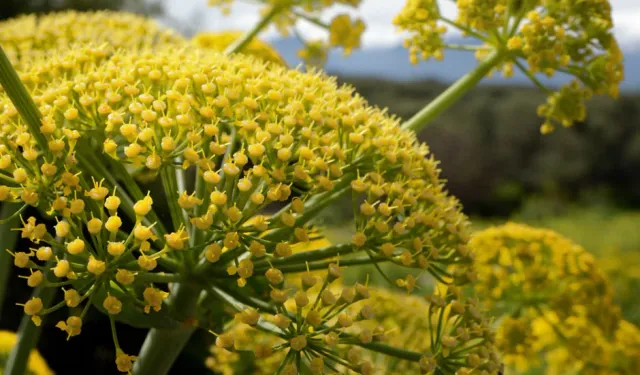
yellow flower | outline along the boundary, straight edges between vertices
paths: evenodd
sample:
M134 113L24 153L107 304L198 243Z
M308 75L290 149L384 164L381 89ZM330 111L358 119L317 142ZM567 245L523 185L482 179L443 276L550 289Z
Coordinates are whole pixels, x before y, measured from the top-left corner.
M153 20L130 13L109 11L83 12L66 11L43 15L27 15L0 22L0 43L14 65L19 71L23 69L50 57L52 53L69 50L74 44L89 42L100 44L104 42L115 48L138 48L161 44L181 45L185 43L184 39L172 30L160 28Z
M480 317L472 301L454 300L450 293L458 293L455 288L449 290L445 288L431 296L424 298L356 285L355 289L336 285L333 290L341 296L337 303L347 303L351 306L335 319L335 329L364 342L378 342L420 353L435 353L427 358L435 364L470 372L459 360L448 361L441 351L440 340L447 345L449 352L464 351L462 355L468 366L479 373L483 370L492 373L498 368L499 360L490 336L488 322ZM272 374L284 357L285 352L277 351L265 356L262 350L280 345L290 345L294 351L305 350L309 339L305 334L289 337L287 342L275 336L266 334L245 322L245 316L256 311L249 310L237 314L224 340L234 342L224 348L218 344L210 346L211 355L205 362L210 369L229 375L246 373L237 351L255 351L256 358L250 374ZM397 375L409 373L420 373L420 363L391 359L382 354L360 350L345 343L345 345L339 346L338 353L358 367L374 364L375 374ZM308 328L300 331L314 336L318 339L323 336L314 335L315 327L320 328L324 320L311 306L317 296L319 285L308 290L308 302L302 310ZM261 316L262 321L268 320L285 330L300 323L281 314L272 316L263 312ZM294 312L299 305L300 291L283 305ZM435 332L431 327L438 322L441 311L443 315L442 333ZM340 340L339 335L324 332L325 341ZM319 356L311 364L313 369L314 363L330 361ZM430 345L436 341L437 348ZM351 314L355 310L359 314Z
M329 40L330 46L339 46L344 48L344 55L346 56L350 54L354 48L360 48L360 42L361 36L364 31L366 26L362 20L352 21L349 15L345 14L336 16L332 20L329 29L330 35Z
M571 373L577 371L581 373L596 374L606 370L615 373L616 363L613 344L621 323L620 309L614 302L612 289L593 257L578 245L550 230L534 228L522 224L509 223L502 226L488 228L475 234L469 244L476 255L476 268L479 280L474 287L480 299L492 309L497 318L502 317L497 334L497 345L505 356L505 362L521 372L544 363L552 373Z
M167 297L168 293L162 291L154 288L149 287L144 290L143 294L146 304L144 309L146 313L149 313L152 308L155 312L159 311L163 302Z
M427 60L433 57L439 59L442 57L444 49L443 35L448 29L439 22L440 13L436 0L408 0L406 4L399 14L394 19L394 24L400 29L411 33L411 37L405 40L405 47L409 48L410 60L413 64L417 64L419 60Z
M506 13L508 1L502 0L462 0L457 2L458 12L457 21L462 24L467 25L472 29L477 30L488 31L496 28L504 24L507 15Z
M133 362L138 357L125 354L119 347L116 351L116 357L115 361L118 371L127 373L131 372L133 366Z
M173 312L159 311L172 290L166 285L200 272L203 280L211 277L238 293L253 293L266 275L273 287L257 297L288 310L292 304L306 310L303 320L259 310L282 327L288 320L302 330L284 341L282 350L292 346L306 352L312 350L315 326L333 327L333 310L353 306L341 320L346 325L321 332L323 345L350 344L345 333L362 345L375 341L382 333L371 329L350 333L350 329L373 317L371 305L354 305L369 297L368 288L361 283L337 292L341 258L396 263L401 269L397 283L407 290L417 290L428 276L452 285L465 285L476 279L469 248L468 222L457 200L446 192L436 160L412 132L400 130L398 120L369 105L348 86L339 86L334 79L317 72L304 73L265 63L240 54L228 57L186 46L178 55L173 47L139 51L111 51L108 45L99 48L86 46L58 54L23 74L25 83L43 115L44 143L31 136L5 92L0 94L0 157L22 160L25 149L33 150L33 168L25 169L24 182L7 186L19 201L25 189L36 193L57 221L55 238L45 225L30 217L20 229L23 237L35 243L43 242L57 252L53 268L34 251L18 263L28 268L33 262L59 279L54 285L76 279L84 284L63 303L78 306L101 291L103 307L114 317L126 315L142 320ZM349 191L355 201L367 201L370 209L354 211L353 232L363 234L355 247L352 243L322 244L323 233L312 224L317 212ZM116 168L147 167L153 158L153 178L161 179L164 192L146 195L130 180L112 187L113 176L103 176L91 186L86 180L101 163ZM170 180L181 178L183 169L191 169L201 178L192 192ZM70 337L80 334L82 318L73 316L57 324ZM38 321L43 307L30 301L24 311ZM465 341L449 335L446 353L452 353ZM45 164L57 167L54 174L35 173ZM371 372L370 361L357 362L360 371ZM8 163L4 171L11 175L21 166ZM300 286L301 294L286 288L291 282ZM127 369L129 357L115 358ZM269 350L259 346L255 352L265 356ZM300 278L284 275L303 272ZM115 294L121 288L127 299ZM453 297L451 290L440 297ZM485 324L473 317L479 328ZM159 212L168 205L171 212Z
M518 1L498 0L456 0L458 18L454 20L441 16L436 0L407 0L405 7L396 17L394 22L399 29L410 33L405 43L412 63L431 58L441 59L447 46L443 39L447 27L457 29L465 36L474 38L485 44L479 48L470 44L461 49L475 50L477 59L484 60L492 50L502 54L493 65L493 70L502 69L506 77L512 77L515 68L522 71L549 95L546 103L540 106L538 113L545 120L540 131L547 133L553 131L557 123L566 127L585 120L586 115L585 102L592 94L618 96L620 82L624 77L622 53L614 36L610 2L606 0L586 0L582 1L566 0L551 1L535 0ZM554 76L557 72L576 78L557 92L547 88L540 82L538 75Z
M383 374L396 375L419 372L422 365L428 364L435 366L449 366L461 373L468 370L472 374L486 372L493 373L498 369L500 361L499 355L494 345L489 321L483 318L473 300L465 300L458 289L439 286L433 294L422 297L392 292L379 288L371 288L369 302L372 307L374 319L365 326L373 332L374 336L382 334L386 344L404 348L425 354L421 362L399 361L391 361L381 354L368 352L365 356L370 357L372 363L380 364L378 373ZM451 353L464 349L463 361L449 360L445 352ZM441 320L441 332L437 332L432 326Z
M305 43L304 47L297 52L297 55L304 61L307 66L314 67L320 67L324 65L328 57L328 47L324 41L319 40L315 41L309 41Z
M33 349L30 354L27 364L27 372L36 375L53 375L54 373L48 366L44 359L37 350ZM14 345L17 343L17 336L14 332L8 331L0 331L0 373L2 372L4 367L2 359L7 358Z
M192 42L199 48L222 52L236 40L243 36L243 32L235 31L225 31L217 33L203 32L197 34L192 38ZM268 44L254 37L249 44L244 47L241 53L252 56L267 62L282 66L287 66L282 58L274 48Z

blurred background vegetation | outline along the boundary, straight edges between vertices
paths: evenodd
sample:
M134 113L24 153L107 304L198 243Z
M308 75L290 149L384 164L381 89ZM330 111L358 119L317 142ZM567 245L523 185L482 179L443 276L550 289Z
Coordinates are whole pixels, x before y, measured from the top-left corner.
M484 85L478 87L435 121L433 125L420 134L439 160L450 191L460 199L477 228L512 220L557 230L595 254L611 277L626 319L640 325L640 309L636 297L640 284L640 178L640 94L624 93L619 100L596 98L589 103L589 118L571 129L558 129L553 135L543 136L539 133L540 120L536 115L536 108L544 99L543 94L534 88ZM108 336L107 321L96 314L87 319L85 326L90 335L82 335L64 344L59 343L62 336L52 323L45 325L44 337L51 335L56 339L42 341L38 347L53 369L73 369L74 373L110 374L114 372L111 340ZM359 93L371 102L402 118L409 118L445 88L445 84L433 81L409 82L392 82L375 79L340 77L340 81L354 85ZM0 20L27 13L72 9L121 9L146 14L159 15L163 12L162 1L123 0L1 0L0 5ZM10 278L12 282L1 314L0 329L16 330L23 311L15 306L15 302L25 300L30 291L22 279ZM208 337L193 340L176 365L174 373L203 373ZM350 236L345 212L340 207L350 209L350 205L337 205L336 210L324 214L325 222L334 238ZM122 346L132 353L141 345L145 331L127 328ZM65 353L93 353L81 357Z
M163 5L162 0L0 0L0 20L11 18L22 14L39 13L46 13L54 11L69 10L78 10L82 11L93 10L122 10L151 15L157 15L163 12Z

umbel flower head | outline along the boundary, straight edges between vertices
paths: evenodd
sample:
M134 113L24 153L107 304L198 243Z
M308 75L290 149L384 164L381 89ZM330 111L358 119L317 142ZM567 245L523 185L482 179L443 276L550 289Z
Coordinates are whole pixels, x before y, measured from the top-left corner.
M389 358L373 352L365 353L373 363L386 363L377 373L382 374L437 373L438 369L446 373L467 374L494 374L500 369L500 361L495 343L490 321L484 318L475 299L466 299L459 288L440 285L435 288L434 293L422 296L402 294L380 288L372 288L369 303L372 307L375 318L368 328L380 332L385 332L385 340L389 345L409 348L415 351L425 353L418 363ZM432 329L440 325L440 330Z
M547 133L553 130L556 123L566 127L585 120L586 116L585 101L594 94L617 97L620 83L624 77L622 53L613 34L613 23L611 15L611 6L607 0L467 0L457 1L458 15L456 20L451 20L441 15L436 0L408 0L403 10L396 17L394 22L400 30L408 31L410 35L406 42L413 63L433 57L442 59L446 48L473 50L481 61L493 54L496 58L493 63L493 68L502 68L505 76L509 77L518 69L549 95L546 103L539 106L538 113L545 120L540 131ZM459 29L464 36L474 38L485 44L480 47L473 45L466 46L448 45L443 38L449 28ZM553 76L559 73L574 79L555 92L549 89L538 79L539 75Z
M633 352L630 358L618 350L625 345L617 341L627 332L631 341L637 339L637 328L621 320L619 307L614 302L612 289L598 267L593 257L578 245L552 231L511 223L503 226L486 229L475 234L470 244L477 256L478 281L474 286L479 298L492 306L494 315L503 316L497 334L497 345L505 356L505 363L521 371L545 364L553 373L616 374L631 374L639 348L631 346L628 353Z
M17 70L23 70L30 61L36 61L45 60L55 53L69 50L70 46L79 43L107 43L113 48L141 48L165 44L180 45L186 42L176 31L161 28L153 20L130 13L110 11L80 12L71 11L50 13L46 15L27 15L0 22L0 43Z
M320 19L321 12L335 5L342 5L357 8L362 0L258 0L265 5L261 13L273 14L273 21L279 32L284 36L288 36L294 31L296 36L305 46L298 51L298 55L309 67L320 67L325 63L328 49L332 47L342 48L345 56L349 56L354 49L360 48L362 35L366 28L366 24L360 19L354 19L347 13L336 14L328 23ZM295 29L296 23L301 20L328 31L328 40L306 40ZM220 7L225 15L230 13L233 0L209 0L210 5Z
M499 363L489 322L482 318L473 300L464 300L459 289L442 287L433 294L423 297L393 292L379 288L368 288L361 284L344 287L339 281L327 286L322 282L325 278L312 279L318 282L310 288L303 283L314 275L305 273L298 291L283 302L285 313L263 314L249 308L237 314L232 326L224 336L220 335L210 349L211 355L206 361L208 368L223 374L246 374L247 368L251 368L254 375L275 373L287 354L288 347L300 350L312 358L310 362L312 373L320 375L329 359L317 354L329 350L335 357L335 363L329 368L343 373L384 374L432 374L439 370L459 374L490 374L498 372ZM418 361L405 360L366 350L366 344L384 343L421 354ZM253 352L255 362L249 365L241 360L242 353ZM268 333L269 322L275 330L283 330L279 336ZM364 348L353 345L360 342ZM440 330L432 329L439 324Z
M93 305L114 320L150 327L178 325L163 307L171 294L165 284L186 281L233 308L252 308L269 315L289 315L282 306L291 299L306 306L316 304L325 310L319 321L352 304L326 289L305 297L282 284L288 274L329 269L321 285L333 282L345 267L376 263L392 263L404 270L393 283L406 291L419 290L418 279L431 277L452 287L475 281L466 219L457 200L446 193L436 163L425 144L418 144L415 134L398 129L398 120L369 105L348 86L338 86L333 79L316 72L301 73L241 55L231 57L195 51L158 48L148 52L115 51L85 45L59 55L21 75L42 115L40 133L31 133L8 98L0 93L0 174L0 200L39 207L55 218L50 223L24 216L20 234L31 241L34 247L14 251L15 265L23 270L29 285L64 289L64 300L47 307L37 297L24 303L24 311L38 324L44 315L62 308L83 306L80 313L56 324L68 339L81 333L86 310ZM316 218L321 210L347 194L353 202L353 240L294 255L294 247L317 239ZM306 348L316 344L305 332L290 337L286 327L275 335L287 341L281 348L289 350L283 367L308 360ZM129 170L147 168L164 190L145 194L129 175ZM121 351L116 339L118 369L129 372L135 358ZM328 367L341 363L324 345L317 354ZM354 337L349 343L373 350L379 348ZM197 182L186 185L184 170L193 171ZM303 321L289 318L298 330L309 326ZM338 344L348 339L333 328ZM220 333L222 347L228 347L224 331ZM423 354L412 354L417 362Z
M210 49L218 52L222 52L235 41L243 36L243 33L239 31L226 31L218 33L204 32L198 33L192 38L192 42L199 48L204 49ZM277 65L286 66L286 64L282 58L274 48L268 44L258 39L253 39L243 48L242 53L253 56L264 61L273 63Z

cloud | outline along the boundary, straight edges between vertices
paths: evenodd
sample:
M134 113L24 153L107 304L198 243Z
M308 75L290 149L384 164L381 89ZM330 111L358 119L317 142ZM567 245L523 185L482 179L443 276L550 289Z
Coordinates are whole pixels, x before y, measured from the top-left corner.
M219 10L205 7L206 0L167 0L167 12L170 16L169 22L172 26L186 29L187 34L203 30L216 30L231 29L244 30L248 29L258 21L260 6L239 2L234 3L231 16L223 16ZM393 17L400 11L404 4L405 0L363 0L359 9L355 10L342 6L336 6L323 13L322 20L329 21L333 15L340 13L348 13L364 19L367 23L367 29L364 34L363 41L364 47L386 46L400 44L403 36L397 32L392 23ZM640 0L610 0L613 8L613 15L616 35L625 48L640 48ZM301 21L299 28L302 35L310 39L321 38L326 35L325 31L312 24ZM455 18L456 12L454 1L449 0L440 0L441 10L446 17ZM278 34L272 26L261 36L266 39L277 38Z

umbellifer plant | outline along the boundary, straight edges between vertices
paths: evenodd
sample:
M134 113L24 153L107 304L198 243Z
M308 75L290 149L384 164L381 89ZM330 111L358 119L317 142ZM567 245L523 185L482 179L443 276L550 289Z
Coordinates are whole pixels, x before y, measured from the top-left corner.
M0 55L0 79L5 90L0 96L0 200L18 205L3 221L20 219L19 234L33 243L33 248L11 250L15 263L38 293L21 304L30 321L8 364L8 373L18 374L33 343L34 329L48 313L67 307L83 307L57 325L69 339L81 333L83 317L92 306L109 315L119 371L140 374L166 374L195 329L211 329L221 350L250 353L257 358L277 358L273 372L280 374L350 372L369 374L379 370L371 359L381 355L415 363L405 367L430 374L498 373L500 364L490 325L474 299L465 298L461 288L476 279L467 220L457 200L446 192L435 159L414 134L495 68L527 56L531 78L539 66L549 74L563 67L582 80L586 72L598 73L593 89L577 88L583 95L560 95L540 111L548 120L580 121L581 107L574 99L617 86L620 68L610 23L597 24L602 49L587 50L594 42L569 35L592 32L592 24L560 17L577 5L572 2L496 2L482 14L470 13L474 2L459 2L460 20L446 21L487 42L479 51L483 60L478 67L406 123L370 106L348 86L338 86L334 79L314 70L303 73L241 55L242 49L273 20L287 15L313 19L303 11L318 9L333 2L269 1L263 20L221 54L176 41L123 48L80 44L56 50L49 59L25 63L18 76L3 51ZM389 332L375 321L366 278L350 286L340 282L345 270L370 264L396 288L425 295L429 340L417 350L384 340ZM410 1L396 22L414 33L412 53L438 54L439 15L433 1ZM351 241L309 249L308 243L324 236L316 221L321 211L347 196L353 206L353 235ZM116 322L151 328L138 356L124 352L117 339ZM579 16L605 19L611 10L606 2L596 1ZM330 38L345 47L357 46L353 33L334 27ZM21 216L29 205L40 209L49 220ZM144 191L134 177L142 174L160 188ZM529 41L527 27L548 30ZM231 329L229 308L244 330ZM558 56L547 53L545 41L555 43ZM55 290L64 290L61 301L50 301ZM248 336L252 342L248 349L237 343ZM386 274L387 265L393 265L393 279ZM424 281L437 285L429 294ZM566 41L557 33L568 27ZM592 68L600 60L603 68Z

